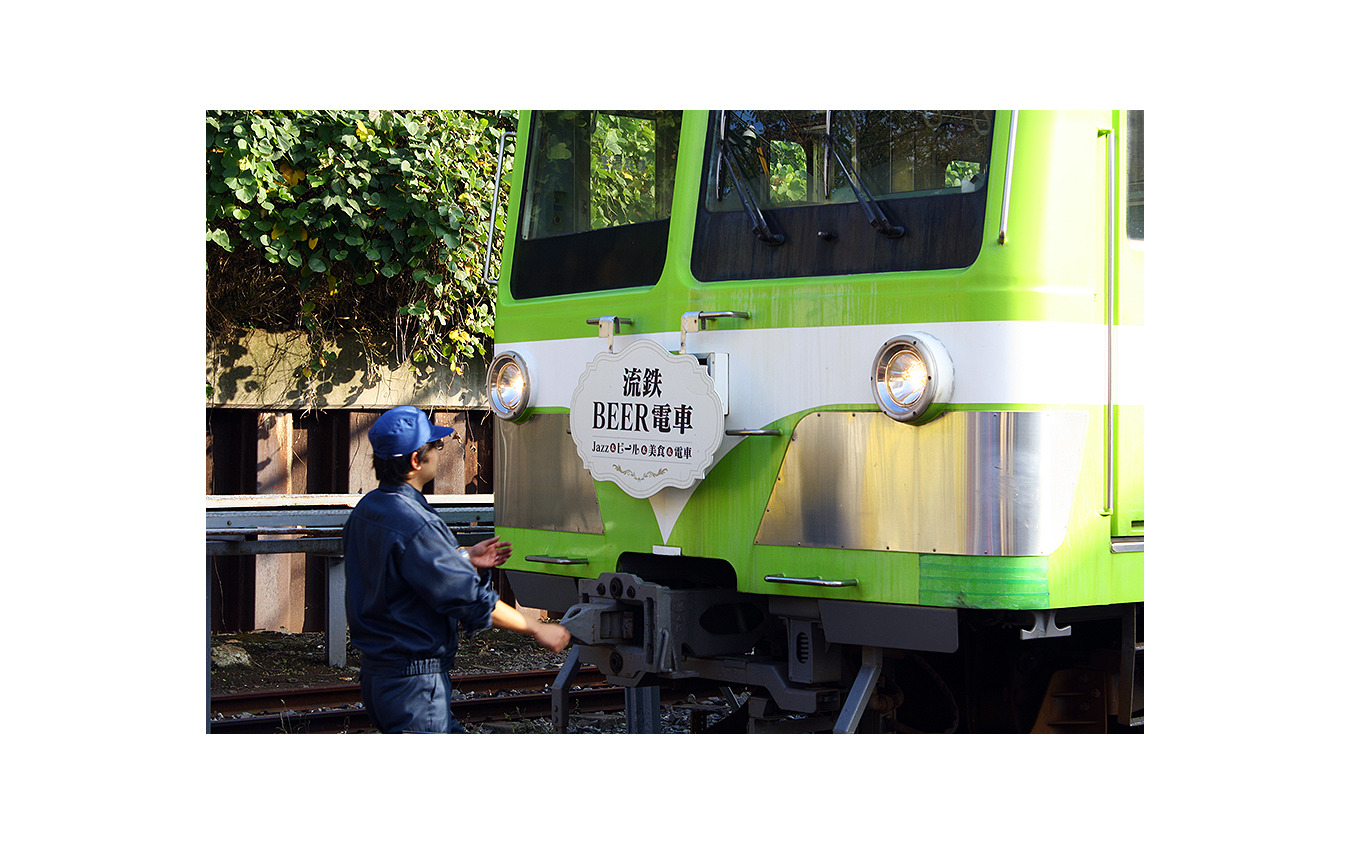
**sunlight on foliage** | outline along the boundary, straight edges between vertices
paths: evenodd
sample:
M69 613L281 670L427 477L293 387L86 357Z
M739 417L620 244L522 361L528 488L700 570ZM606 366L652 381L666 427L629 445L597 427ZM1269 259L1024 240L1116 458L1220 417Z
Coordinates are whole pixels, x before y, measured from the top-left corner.
M344 336L364 344L370 363L392 340L394 364L435 362L460 372L467 360L486 354L493 334L495 288L483 278L499 138L516 127L514 111L208 111L206 117L207 211L207 327L209 336L223 337L246 329L307 332L313 355L300 372L320 378L335 357L322 351L325 341ZM508 187L504 173L493 259L488 275L496 277ZM508 140L505 170L510 171L513 148Z

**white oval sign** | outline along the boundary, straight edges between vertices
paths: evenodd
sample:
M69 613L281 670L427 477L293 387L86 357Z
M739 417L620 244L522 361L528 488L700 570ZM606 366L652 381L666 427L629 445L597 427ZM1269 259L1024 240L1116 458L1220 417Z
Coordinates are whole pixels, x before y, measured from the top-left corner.
M703 477L724 435L724 421L719 398L712 380L693 355L673 354L652 340L637 339L618 352L602 352L588 364L574 392L570 408L571 433L583 463L595 479L613 481L634 498L648 498L665 487L687 488Z

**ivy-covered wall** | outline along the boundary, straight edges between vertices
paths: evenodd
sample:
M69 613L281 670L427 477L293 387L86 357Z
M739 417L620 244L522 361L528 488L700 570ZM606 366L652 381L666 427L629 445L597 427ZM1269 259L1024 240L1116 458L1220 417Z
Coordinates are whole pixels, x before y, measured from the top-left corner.
M208 344L207 404L249 401L252 393L283 396L286 402L351 400L366 393L376 378L394 378L390 392L418 394L433 387L438 366L461 376L492 350L496 277L513 153L514 111L277 111L243 110L206 112L206 324ZM258 332L286 336L285 366L234 365L233 359L252 349ZM495 230L491 226L499 152L504 153ZM355 372L364 373L360 390L350 386ZM281 379L277 386L259 381L263 373ZM250 378L258 389L244 389Z
M207 407L291 410L333 409L382 410L405 404L431 409L487 409L488 403L485 387L486 363L482 356L462 361L458 373L445 364L431 363L392 365L387 342L383 353L374 355L382 362L374 362L368 344L340 337L326 341L321 349L330 356L322 372L314 372L308 366L312 352L309 338L302 332L277 333L260 331L247 331L208 340L206 363Z

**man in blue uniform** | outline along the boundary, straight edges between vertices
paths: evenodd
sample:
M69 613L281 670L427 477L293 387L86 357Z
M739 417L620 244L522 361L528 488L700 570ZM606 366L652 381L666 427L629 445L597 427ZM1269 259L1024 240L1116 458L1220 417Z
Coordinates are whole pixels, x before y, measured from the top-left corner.
M487 570L507 560L512 547L496 536L463 551L444 521L429 507L420 489L436 476L444 437L454 433L452 428L431 425L423 411L406 405L383 413L368 433L380 486L362 497L343 527L347 614L352 643L361 653L361 687L366 710L379 732L466 732L450 712L450 682L447 672L452 666L460 632L472 633L492 626L527 634L554 653L562 651L571 639L565 627L527 618L500 599L488 583Z

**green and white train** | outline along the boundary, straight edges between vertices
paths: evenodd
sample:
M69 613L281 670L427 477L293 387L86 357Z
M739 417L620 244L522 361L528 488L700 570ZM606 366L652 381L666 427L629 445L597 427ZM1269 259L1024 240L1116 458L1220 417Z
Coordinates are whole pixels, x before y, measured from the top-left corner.
M591 663L633 690L695 677L754 690L734 722L751 731L1109 731L1143 729L1143 112L1133 111L741 111L559 111L522 113L488 387L497 417L494 465L497 528L516 547L506 575L520 603L559 614L574 635L573 662Z

